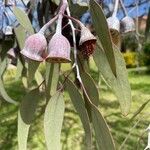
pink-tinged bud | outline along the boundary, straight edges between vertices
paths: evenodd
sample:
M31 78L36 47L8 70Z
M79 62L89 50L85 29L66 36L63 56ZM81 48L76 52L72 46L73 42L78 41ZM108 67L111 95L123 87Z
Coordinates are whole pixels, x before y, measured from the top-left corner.
M71 61L70 58L70 48L71 50L70 44L66 37L61 34L56 34L58 33L54 34L52 38L49 43L48 48L48 56L46 57L46 61L52 63L67 63Z
M89 29L84 26L82 26L81 29L81 35L79 43L79 45L81 49L82 53L85 58L87 58L92 54L93 54L94 51L96 46L96 37L91 33Z
M126 33L135 31L135 25L134 21L131 17L127 16L125 17L121 20L121 28L122 26L121 31L124 33Z
M113 16L114 17L109 17L107 20L108 25L110 32L112 41L115 45L119 45L118 44L120 40L120 22L118 18Z
M22 54L26 57L32 60L38 61L42 61L44 60L43 56L47 47L47 43L46 39L44 35L40 33L35 33L37 34L34 34L28 37L25 42L25 45L22 51L21 50L21 54Z
M8 50L7 54L9 58L14 59L16 58L16 55L15 50L16 49L12 48Z

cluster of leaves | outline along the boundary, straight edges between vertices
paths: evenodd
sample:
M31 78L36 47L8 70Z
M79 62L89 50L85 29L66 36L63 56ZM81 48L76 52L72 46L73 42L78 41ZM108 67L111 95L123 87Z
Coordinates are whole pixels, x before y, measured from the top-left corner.
M32 123L35 119L35 113L40 104L38 103L42 104L41 115L44 111L44 132L47 148L57 150L61 149L60 138L64 114L65 106L63 95L63 90L67 91L74 106L82 122L85 133L85 141L86 149L92 149L92 135L94 134L98 147L98 149L110 150L110 149L114 150L115 148L114 140L113 139L108 126L104 118L99 110L99 93L95 83L88 71L85 67L83 61L78 57L78 64L80 67L80 74L82 79L83 85L78 87L69 76L72 69L66 72L62 72L60 69L60 64L52 64L46 63L46 70L41 73L39 69L39 63L30 61L26 62L22 56L19 56L17 63L17 78L21 78L24 86L26 89L26 94L22 100L19 107L18 116L18 145L20 150L27 148L27 140L30 127ZM92 17L94 28L97 34L97 47L93 57L97 67L104 80L111 88L114 92L116 96L119 101L121 110L123 115L127 115L130 109L131 101L131 92L129 83L127 77L127 73L124 60L120 52L116 46L112 43L107 23L101 7L94 0L90 0L90 10ZM14 29L17 41L19 45L20 49L23 49L25 38L26 40L26 32L32 33L33 35L34 31L31 24L29 19L25 13L18 8L14 7L13 11L16 16L18 21L20 25ZM6 58L4 57L1 61L0 65L1 68L0 73L1 77L0 82L0 92L2 97L7 101L11 103L18 104L8 96L4 88L3 83L3 74L6 68ZM92 129L95 130L93 134Z

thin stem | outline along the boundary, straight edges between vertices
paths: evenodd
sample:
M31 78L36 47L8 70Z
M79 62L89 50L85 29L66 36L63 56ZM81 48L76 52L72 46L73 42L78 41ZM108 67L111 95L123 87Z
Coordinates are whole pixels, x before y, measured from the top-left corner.
M120 3L122 7L126 17L127 15L128 17L128 13L126 7L125 9L125 4L124 6L123 0L120 0Z
M79 69L77 61L77 52L76 41L75 30L76 30L71 20L69 20L69 23L71 27L73 38L74 52L74 62L75 60L74 64L76 69L77 75L77 79L78 79L85 94L89 103L95 107L95 106L91 101L87 93L81 78ZM68 15L70 18L70 11L68 6L66 10Z
M115 4L114 11L112 15L114 17L116 17L118 9L119 4L119 0L115 0Z
M84 27L84 24L75 18L67 15L63 14L63 16L71 20L76 23L80 26L80 28Z
M58 15L58 20L56 30L56 34L62 34L62 23L63 15L68 5L67 0L63 0L62 2L62 6L60 8Z
M51 24L55 22L58 17L58 15L57 15L54 17L41 28L39 32L40 33L44 34L45 32Z

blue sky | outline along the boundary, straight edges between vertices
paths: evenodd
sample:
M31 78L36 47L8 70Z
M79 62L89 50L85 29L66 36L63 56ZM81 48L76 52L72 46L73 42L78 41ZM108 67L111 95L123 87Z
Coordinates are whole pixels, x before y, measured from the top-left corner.
M143 14L148 14L148 9L150 8L150 4L150 0L149 1L149 2L148 2L144 4L140 5L138 13L138 16L140 16ZM129 13L130 11L129 16L134 17L136 17L137 15L137 9L132 7L132 8L127 9L128 11ZM131 4L134 4L140 0L122 0L124 1L124 5L127 6ZM124 11L120 10L118 12L118 17L121 18L123 17L123 12ZM105 0L103 1L107 3L105 4L109 4L112 3L112 0ZM131 9L133 9L133 11L130 12ZM146 0L141 0L144 1Z

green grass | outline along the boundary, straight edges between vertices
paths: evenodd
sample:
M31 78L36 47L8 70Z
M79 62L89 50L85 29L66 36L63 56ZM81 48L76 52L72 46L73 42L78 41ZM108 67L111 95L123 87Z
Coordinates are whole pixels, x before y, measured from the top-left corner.
M150 103L146 106L140 115L138 115L132 122L130 119L136 110L146 101L150 98L150 75L145 73L141 74L138 74L134 72L129 72L129 80L131 85L132 93L132 104L130 114L126 118L122 116L119 108L119 104L115 96L112 92L103 82L99 85L99 89L100 105L99 109L104 116L109 126L116 144L117 150L121 144L124 140L127 135L139 118L141 120L133 130L132 129L131 136L127 140L124 146L121 150L136 150L136 149L140 150L145 148L147 143L147 134L145 130L148 126L150 122L150 117L149 113ZM75 111L67 93L64 93L66 107L62 133L62 146L63 150L80 150L84 149L84 134L81 122L76 112ZM5 150L17 150L17 113L18 107L12 105L5 102L1 103L0 120L0 149ZM28 143L28 148L34 150L45 150L45 145L43 131L43 116L40 116L33 124L30 131ZM8 70L5 76L5 86L8 93L11 97L20 102L26 91L25 90L21 81L15 81L15 71ZM98 73L95 66L93 64L92 66L91 75L98 84ZM94 146L92 150L97 150Z

